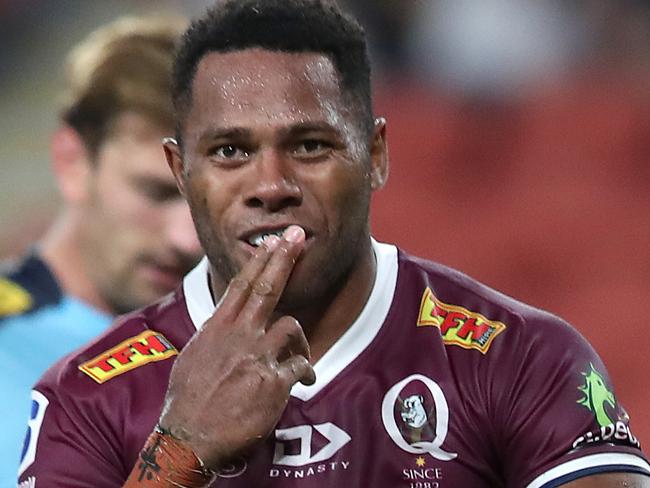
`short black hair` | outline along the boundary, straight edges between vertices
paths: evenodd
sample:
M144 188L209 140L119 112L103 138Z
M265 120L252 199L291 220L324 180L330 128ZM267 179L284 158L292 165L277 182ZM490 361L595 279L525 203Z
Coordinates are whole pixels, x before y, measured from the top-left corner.
M361 129L367 134L372 133L373 119L369 60L365 32L356 20L341 10L334 0L217 0L204 16L192 22L182 39L175 61L172 93L177 119L176 135L180 143L182 134L182 126L192 101L192 86L198 65L203 57L210 52L229 52L257 47L270 50L294 53L303 52L323 53L331 59L340 76L342 94L358 114Z

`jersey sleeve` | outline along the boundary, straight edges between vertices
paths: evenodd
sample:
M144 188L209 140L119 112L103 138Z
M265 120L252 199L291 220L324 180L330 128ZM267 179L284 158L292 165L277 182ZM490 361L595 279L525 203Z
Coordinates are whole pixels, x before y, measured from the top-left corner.
M57 385L56 389L51 387L47 381L41 381L32 392L32 406L26 439L19 470L19 486L87 488L112 488L121 487L127 474L120 458L120 445L101 415L96 414L96 409L81 396L66 395L65 385ZM64 390L59 395L59 389Z
M650 466L640 449L639 442L631 432L629 416L619 402L604 364L590 345L575 329L553 316L541 313L518 330L508 331L511 335L498 367L501 372L507 371L494 390L494 415L501 434L498 443L505 478L509 487L549 488L561 485L582 477L605 472L637 472L650 475Z

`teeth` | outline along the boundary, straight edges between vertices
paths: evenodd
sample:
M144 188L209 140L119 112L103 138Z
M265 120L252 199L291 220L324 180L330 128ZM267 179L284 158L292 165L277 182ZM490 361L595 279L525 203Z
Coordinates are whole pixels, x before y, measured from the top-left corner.
M264 240L273 235L281 238L285 229L282 229L274 232L263 233L251 236L248 241L252 246L259 247L264 241Z

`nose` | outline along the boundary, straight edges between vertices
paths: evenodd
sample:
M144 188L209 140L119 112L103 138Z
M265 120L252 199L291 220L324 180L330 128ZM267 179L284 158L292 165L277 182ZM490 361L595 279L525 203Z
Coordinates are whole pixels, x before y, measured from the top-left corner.
M303 196L301 188L297 182L290 162L285 160L276 150L268 150L261 153L256 163L252 165L253 173L250 186L245 197L245 202L247 206L255 208L262 208L271 212L276 212L286 208L301 205Z
M203 252L196 232L188 205L184 200L179 199L179 201L172 204L168 210L168 213L165 232L168 241L175 251L189 258L197 259Z

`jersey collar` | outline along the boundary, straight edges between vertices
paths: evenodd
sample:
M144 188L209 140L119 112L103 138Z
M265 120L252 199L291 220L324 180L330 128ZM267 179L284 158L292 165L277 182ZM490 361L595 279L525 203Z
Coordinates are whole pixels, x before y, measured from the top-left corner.
M316 383L310 386L305 386L299 383L292 388L291 395L305 401L309 400L319 392L328 384L360 354L364 351L377 335L389 311L394 295L397 278L398 267L397 250L395 246L378 242L373 239L372 244L377 261L377 270L374 284L368 300L358 317L350 327L314 366L317 378ZM209 263L206 256L185 278L183 284L185 299L189 315L197 330L214 314L215 306L208 284Z

